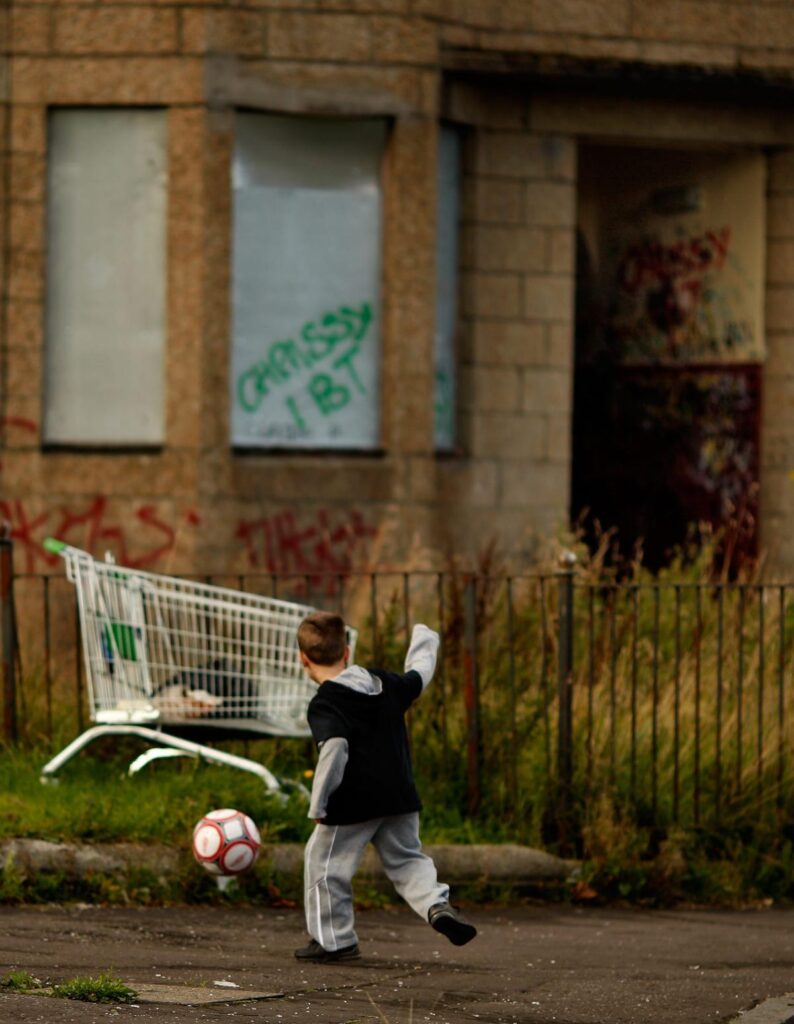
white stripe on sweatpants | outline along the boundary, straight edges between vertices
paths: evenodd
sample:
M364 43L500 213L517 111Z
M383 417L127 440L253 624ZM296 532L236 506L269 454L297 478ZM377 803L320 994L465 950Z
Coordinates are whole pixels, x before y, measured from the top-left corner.
M337 947L333 925L332 904L328 883L328 874L337 833L338 826L334 826L329 847L322 881L317 883L315 890L317 898L317 926L319 937L317 941L325 948L334 951ZM320 891L321 885L325 890L329 906L328 921L331 931L331 943L326 947L323 936L321 898Z

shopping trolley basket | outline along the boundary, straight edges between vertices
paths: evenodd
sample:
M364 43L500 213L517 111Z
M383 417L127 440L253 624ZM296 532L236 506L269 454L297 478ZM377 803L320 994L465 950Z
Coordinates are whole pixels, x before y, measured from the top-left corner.
M133 735L157 744L131 763L133 773L155 758L188 755L253 772L271 789L282 788L279 779L262 764L187 739L183 734L309 737L306 709L316 689L305 676L298 658L295 630L312 608L295 603L122 567L109 558L101 563L84 551L50 539L46 547L64 557L67 578L75 584L91 720L97 724L84 732L44 766L41 779L50 780L69 759L99 736ZM351 649L355 649L356 633L350 630Z

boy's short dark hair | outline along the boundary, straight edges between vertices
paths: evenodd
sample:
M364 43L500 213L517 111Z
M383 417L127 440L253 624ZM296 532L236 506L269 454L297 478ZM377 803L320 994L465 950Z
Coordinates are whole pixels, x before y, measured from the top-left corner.
M297 634L299 648L310 661L318 665L335 665L343 659L347 641L347 629L343 619L339 614L319 611L308 615L300 624Z

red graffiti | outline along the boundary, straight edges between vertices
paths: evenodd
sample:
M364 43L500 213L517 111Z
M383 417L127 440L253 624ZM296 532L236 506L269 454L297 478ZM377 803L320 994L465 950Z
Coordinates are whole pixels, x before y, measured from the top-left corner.
M178 531L159 515L153 505L142 505L135 510L132 518L144 528L143 533L151 539L144 551L136 551L123 525L113 522L109 517L107 496L96 496L82 509L63 506L30 517L22 500L0 501L0 516L11 524L11 539L15 541L23 553L26 572L33 572L42 564L52 567L58 564L60 558L44 549L43 542L48 537L53 537L101 557L107 549L111 549L120 564L133 568L142 568L152 565L174 548ZM193 508L184 512L184 520L195 527L201 519Z
M17 416L0 417L0 437L4 438L7 428L14 428L35 434L38 434L38 426L34 421L25 417ZM2 469L2 461L0 461L0 469Z
M677 330L695 314L699 304L706 273L724 268L731 240L731 228L726 226L716 231L710 230L703 235L668 244L656 240L629 247L619 266L619 280L621 288L632 297L643 294L646 313L651 322L674 343Z
M631 247L622 260L620 271L622 287L633 293L668 279L703 273L710 269L722 269L730 246L731 228L726 226L718 231L708 231L702 236L679 241L668 246L656 240Z
M27 562L27 572L34 571L37 559L40 558L48 564L58 561L57 557L50 554L42 547L36 539L36 534L49 518L49 513L44 513L32 520L29 519L23 502L17 500L12 502L0 501L0 517L11 526L10 538L23 548Z
M16 416L7 416L0 419L0 427L4 428L9 427L14 427L34 433L38 433L38 427L35 421L24 417Z
M159 517L153 505L143 505L135 510L132 517L152 534L152 543L142 551L135 551L124 527L109 520L107 496L95 496L83 509L60 506L31 517L22 500L0 500L0 519L6 520L11 526L10 536L22 550L27 572L33 572L41 565L53 567L59 564L59 557L44 549L43 542L49 536L74 545L101 557L108 548L112 549L118 562L132 568L142 568L153 564L173 549L176 541L176 529ZM0 430L13 427L37 435L39 427L33 420L19 416L0 417ZM183 514L183 521L194 528L200 523L200 516L194 508L187 508Z
M362 514L355 510L340 521L333 522L333 512L320 508L308 522L300 523L295 510L286 510L264 519L239 522L235 536L245 544L249 564L254 568L262 568L275 573L310 575L332 574L347 575L352 570L354 549L360 542L376 536L376 530L367 524Z

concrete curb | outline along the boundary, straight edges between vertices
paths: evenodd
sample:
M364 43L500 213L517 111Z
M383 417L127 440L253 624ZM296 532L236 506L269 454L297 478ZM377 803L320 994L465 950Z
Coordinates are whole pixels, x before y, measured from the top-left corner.
M127 871L130 867L143 868L163 877L177 874L190 864L190 851L166 846L129 843L95 844L57 843L37 839L12 839L0 843L0 866L10 860L27 872L61 872L70 877L82 878L92 874L116 874ZM577 865L540 850L512 844L498 845L427 845L424 850L436 861L440 876L451 883L473 882L527 884L537 882L563 881L571 876ZM264 846L262 854L280 874L302 875L304 845L295 843ZM366 852L358 876L375 880L384 877L380 862L371 846Z

